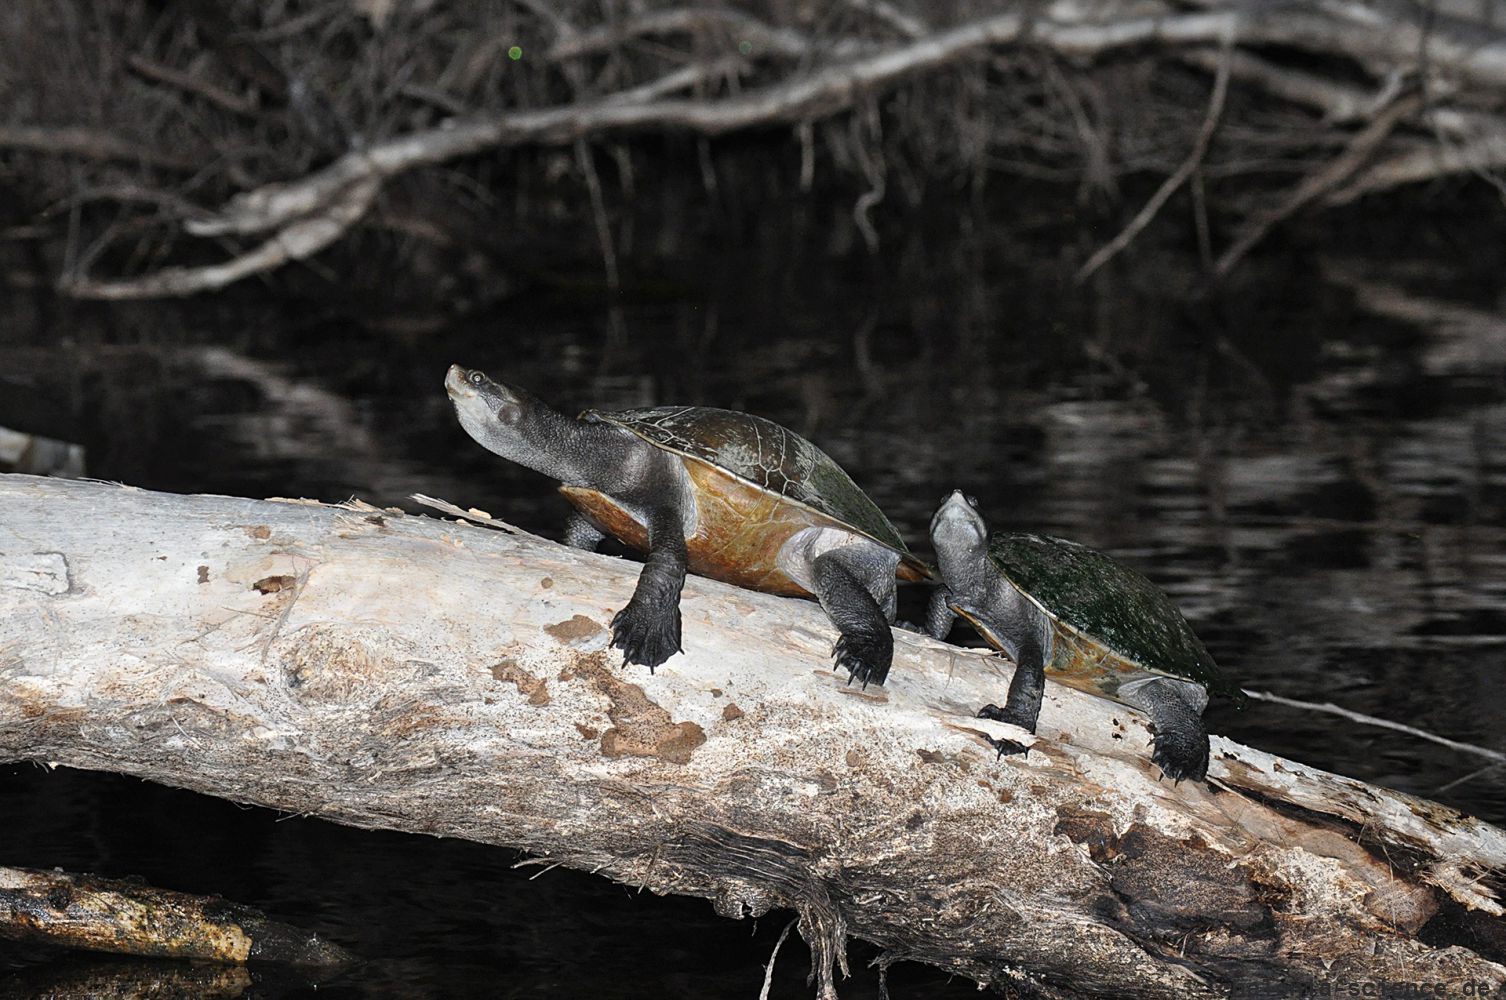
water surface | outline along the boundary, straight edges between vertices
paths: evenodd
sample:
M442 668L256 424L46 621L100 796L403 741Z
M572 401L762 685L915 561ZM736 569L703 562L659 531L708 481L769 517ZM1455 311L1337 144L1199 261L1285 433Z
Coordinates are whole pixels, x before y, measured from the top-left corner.
M614 318L601 299L548 287L527 288L485 316L405 339L350 322L294 315L255 330L219 322L166 339L109 332L65 346L44 332L10 350L11 426L38 419L21 397L62 366L72 387L51 428L88 444L91 475L171 490L363 500L411 507L409 493L435 494L557 538L565 508L548 481L481 451L456 426L440 381L455 360L523 384L565 409L694 403L757 411L809 437L841 462L918 549L936 501L955 486L977 495L994 525L1070 536L1125 558L1173 595L1217 659L1249 688L1340 705L1506 751L1506 319L1492 298L1437 265L1343 258L1255 263L1249 283L1197 301L1130 273L1079 290L1010 251L933 254L907 243L863 265L807 269L771 253L687 263L661 287L632 291ZM0 771L0 862L141 875L165 887L222 894L325 932L373 961L318 989L319 996L755 996L785 915L724 921L704 901L656 898L576 872L513 870L514 854L456 841L353 831L113 778L25 766ZM1506 822L1506 770L1407 736L1313 713L1256 703L1240 714L1217 704L1207 714L1212 731L1327 769L1440 800L1498 823ZM971 985L900 965L889 977L894 997L972 997ZM807 996L805 948L793 939L780 956L774 996ZM879 996L872 950L855 944L847 998ZM17 995L79 966L54 961L1 980ZM309 986L260 972L255 996L302 996ZM909 593L901 613L918 617L924 594Z

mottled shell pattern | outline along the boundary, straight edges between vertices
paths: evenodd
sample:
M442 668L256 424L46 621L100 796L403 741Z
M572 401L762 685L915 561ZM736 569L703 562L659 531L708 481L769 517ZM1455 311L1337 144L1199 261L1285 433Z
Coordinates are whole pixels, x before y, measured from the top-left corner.
M1242 691L1221 670L1168 596L1137 571L1096 550L1065 539L1025 533L997 533L991 538L990 553L1002 574L1051 618L1057 626L1058 648L1049 669L1077 677L1075 686L1111 695L1136 672L1168 675L1193 680L1215 694L1243 701Z
M774 422L746 413L706 407L677 406L609 411L587 410L580 419L609 422L623 427L657 446L713 465L757 487L813 509L902 553L909 554L899 533L869 497L851 479L836 462L810 442Z

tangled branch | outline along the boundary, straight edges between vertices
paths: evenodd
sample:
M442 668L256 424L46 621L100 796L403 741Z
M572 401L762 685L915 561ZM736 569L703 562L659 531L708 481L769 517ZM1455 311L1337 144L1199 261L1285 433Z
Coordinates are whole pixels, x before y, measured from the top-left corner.
M78 125L0 127L0 148L155 169L204 172L203 190L241 189L217 206L176 213L170 224L179 236L230 241L231 259L114 278L69 273L58 282L65 293L82 298L150 298L215 290L326 250L369 216L384 185L416 171L487 152L525 148L574 150L575 172L591 194L590 220L603 247L612 246L605 190L582 146L614 135L683 134L705 137L790 127L800 143L800 190L810 190L816 126L861 109L869 116L884 95L983 67L985 86L966 113L979 120L956 139L966 156L1008 170L1067 177L1092 171L1098 182L1145 170L1165 176L1149 203L1079 269L1084 276L1130 245L1195 172L1205 177L1246 176L1268 190L1245 203L1278 206L1243 217L1217 267L1226 272L1275 225L1296 214L1436 177L1506 167L1506 127L1493 94L1506 79L1506 36L1490 22L1451 15L1424 22L1406 8L1347 1L1294 10L1196 0L1191 6L1139 6L1133 15L1087 5L1035 16L1006 4L994 15L939 26L886 0L849 0L819 27L751 1L742 7L664 6L577 24L578 12L524 2L525 32L547 40L504 108L487 98L509 49L495 34L448 51L411 42L390 77L373 71L362 103L315 88L299 73L278 67L256 39L296 37L315 26L263 25L219 46L227 66L250 65L239 81L216 78L186 50L128 54L118 66L138 86L159 88L161 101L197 102L199 138L210 156ZM1121 127L1146 130L1132 146L1150 151L1149 158L1117 153L1102 112L1087 113L1073 74L1053 73L1044 106L1031 95L1033 66L1069 65L1076 75L1109 71L1114 59L1170 65L1212 76L1202 125L1161 139L1156 120L1127 104ZM1218 119L1244 114L1257 95L1310 116L1309 174L1282 190L1239 159L1261 162L1237 143L1293 141L1244 129L1213 132ZM884 125L829 131L833 155L861 186L852 217L870 246L878 243L872 203L900 159L866 146L904 141L906 130ZM285 158L275 181L235 136L249 128ZM363 36L373 57L401 43L378 31ZM349 135L349 148L318 157L317 146ZM345 22L328 11L316 24L333 33ZM91 190L123 190L133 186L113 178ZM929 134L936 123L921 117L908 125ZM240 251L236 239L274 234ZM1356 64L1373 78L1369 88L1355 77Z

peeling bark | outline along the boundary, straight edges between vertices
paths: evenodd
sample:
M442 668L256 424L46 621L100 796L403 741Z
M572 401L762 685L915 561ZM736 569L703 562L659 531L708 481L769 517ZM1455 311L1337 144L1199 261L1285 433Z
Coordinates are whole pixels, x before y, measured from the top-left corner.
M702 896L731 918L791 907L815 953L819 994L833 996L848 934L878 943L892 960L915 959L1034 996L1182 997L1278 994L1347 981L1506 983L1506 833L1427 801L1331 775L1214 737L1211 786L1156 781L1146 720L1129 709L1051 683L1031 754L999 760L982 736L1019 733L971 714L1008 685L1006 661L897 631L895 666L884 689L851 689L829 667L834 633L817 606L690 578L683 595L685 652L652 673L623 668L607 647L610 616L631 594L637 564L579 552L492 522L493 529L369 508L156 494L117 486L0 476L0 760L32 760L126 773L219 796L361 826L442 834L513 847L654 891Z

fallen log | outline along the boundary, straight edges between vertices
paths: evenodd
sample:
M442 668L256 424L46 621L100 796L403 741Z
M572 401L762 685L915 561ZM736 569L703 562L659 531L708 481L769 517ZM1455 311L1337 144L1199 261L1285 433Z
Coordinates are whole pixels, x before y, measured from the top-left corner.
M139 882L32 869L0 867L0 939L144 957L185 959L236 964L259 961L311 966L337 966L352 962L352 956L337 945L295 927L272 920L259 910L222 899L160 889Z
M491 520L488 527L347 505L168 495L109 485L0 475L0 758L116 771L231 799L363 826L440 834L513 847L659 893L701 895L730 918L792 908L814 953L820 995L833 997L849 934L885 948L883 961L920 960L1031 996L1196 997L1293 994L1350 983L1506 984L1506 833L1436 804L1336 776L1215 737L1210 785L1160 782L1147 758L1147 721L1126 708L1051 683L1030 755L999 760L982 736L1020 733L971 714L1006 688L1011 669L1005 660L897 632L895 668L883 689L849 687L829 667L834 633L817 606L691 578L683 595L685 651L653 673L623 667L607 647L607 622L632 591L637 565L569 549Z

